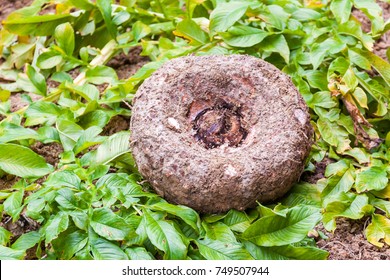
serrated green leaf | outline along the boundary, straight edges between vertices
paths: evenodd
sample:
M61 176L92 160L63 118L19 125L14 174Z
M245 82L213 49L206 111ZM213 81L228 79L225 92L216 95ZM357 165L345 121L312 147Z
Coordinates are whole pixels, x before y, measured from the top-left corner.
M249 253L240 243L225 242L220 241L206 238L202 240L196 240L195 242L199 250L200 254L208 260L249 260L253 259Z
M270 247L261 247L254 244L250 242L244 242L245 247L250 253L254 259L259 260L326 260L329 254L327 251L318 248L312 247L296 247L291 245Z
M220 33L223 39L228 45L236 47L251 47L259 43L268 36L268 33L260 29L247 26L243 25L233 26L229 28L227 32Z
M273 246L281 246L301 241L314 226L318 223L321 218L321 215L318 208L307 206L296 206L287 210L286 218L278 215L262 217L254 223L243 233L242 237L246 240L250 241L260 246L264 246L268 247Z
M379 191L383 189L387 186L388 181L386 169L382 167L374 166L370 166L372 167L365 168L356 174L356 179L355 188L358 193L359 193L371 190Z
M128 257L120 247L113 243L106 240L102 238L96 238L95 240L91 241L91 250L93 254L95 260L128 260Z
M96 157L94 163L97 164L106 164L114 160L114 159L127 152L129 152L129 146L130 132L121 132L111 136L99 146L96 153Z
M153 245L164 252L164 259L176 260L185 259L187 252L187 246L183 240L183 236L178 232L174 226L167 222L162 220L157 220L145 210L144 215L146 232L149 239Z
M381 215L375 214L372 215L372 220L371 224L366 227L365 232L365 237L366 235L368 241L373 244L379 247L383 247L384 243L379 241L383 239L383 240L386 244L390 245L390 220L385 217Z
M0 168L6 172L23 178L34 178L41 177L49 173L53 170L52 166L46 163L45 159L34 152L28 148L19 145L13 144L0 144Z
M52 219L48 221L48 222L45 226L45 240L46 244L50 243L53 239L57 238L60 233L64 231L68 228L69 221L69 217L66 213L62 212L58 212Z
M72 25L68 22L65 23L60 25L56 27L54 34L55 39L56 39L58 46L64 51L66 55L71 56L72 56L73 52L75 48L75 40L74 31Z
M93 211L90 223L91 226L97 234L109 240L124 240L126 236L129 232L128 226L123 218L117 215L107 208L98 208L93 210Z
M219 2L216 8L211 12L210 17L210 30L211 34L219 32L224 32L229 28L245 14L247 9L248 9L249 3L234 1L236 2L231 2L227 3Z
M330 4L330 8L332 12L336 18L339 23L342 23L347 22L350 16L352 7L352 3L351 0L332 0Z
M197 23L190 19L185 19L177 24L176 29L176 30L172 32L177 36L189 40L191 45L196 46L202 45L206 44L208 40L208 36L207 35L200 27Z
M11 248L15 250L24 250L24 251L33 247L40 241L41 241L41 235L39 232L35 231L30 231L32 232L25 233L20 236L12 245Z

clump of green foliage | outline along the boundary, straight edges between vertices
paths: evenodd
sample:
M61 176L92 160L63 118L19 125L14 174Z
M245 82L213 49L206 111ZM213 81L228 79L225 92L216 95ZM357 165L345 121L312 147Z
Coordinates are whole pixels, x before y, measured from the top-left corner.
M390 187L389 183L390 139L389 99L390 65L373 53L373 43L390 28L390 24L382 20L380 7L372 0L292 1L154 0L89 1L85 0L35 0L33 4L11 14L0 31L0 162L0 176L16 176L20 179L12 188L0 190L0 211L17 222L21 217L39 222L40 228L22 235L15 240L8 231L0 226L0 259L24 259L27 250L34 248L37 258L60 259L326 259L327 252L318 248L308 234L321 220L327 230L335 230L337 217L355 218L372 217L365 231L368 241L378 246L390 243ZM131 116L131 109L122 105L130 102L138 86L167 60L184 55L229 54L233 53L247 54L262 58L275 65L290 76L310 108L316 141L307 164L307 171L313 171L315 162L321 162L326 156L334 161L327 166L325 177L314 184L299 182L278 205L259 206L245 212L233 210L221 215L200 215L188 207L170 204L149 190L137 171L129 149L129 132L123 131L107 137L101 133L113 116ZM119 80L114 69L106 65L110 58L138 46L142 47L142 54L152 60L127 80ZM45 144L58 143L64 150L57 165L52 166L28 147L38 141ZM23 94L28 106L11 113L10 95L18 92L34 93L42 97L36 101ZM351 12L353 7L365 13L371 21L371 33L365 34Z

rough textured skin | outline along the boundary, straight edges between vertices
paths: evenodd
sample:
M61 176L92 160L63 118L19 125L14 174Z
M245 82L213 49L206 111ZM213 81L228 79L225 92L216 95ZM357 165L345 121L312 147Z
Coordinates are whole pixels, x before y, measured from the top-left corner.
M141 85L135 97L131 125L131 148L140 172L151 184L156 192L172 203L187 205L203 213L216 213L234 209L242 210L255 205L257 201L264 203L272 201L284 195L299 178L303 170L305 159L308 155L312 144L313 133L307 107L301 96L288 77L272 65L262 60L250 56L238 55L229 56L189 56L171 60L165 64Z

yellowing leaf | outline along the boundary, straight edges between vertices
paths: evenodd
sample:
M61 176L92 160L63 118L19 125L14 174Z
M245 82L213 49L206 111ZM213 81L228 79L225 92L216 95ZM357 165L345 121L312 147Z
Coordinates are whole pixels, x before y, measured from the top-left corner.
M390 220L383 216L378 214L373 214L372 217L372 223L366 228L365 233L366 236L368 241L373 244L379 247L383 247L384 243L379 241L383 239L383 240L386 244L390 245Z

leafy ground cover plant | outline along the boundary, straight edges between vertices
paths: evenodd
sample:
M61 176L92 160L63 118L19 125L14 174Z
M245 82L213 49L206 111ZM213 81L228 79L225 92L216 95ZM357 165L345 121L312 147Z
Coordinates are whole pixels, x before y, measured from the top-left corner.
M327 251L316 248L315 241L307 235L321 220L327 230L336 230L336 218L360 219L368 215L372 219L365 232L368 241L377 246L390 245L390 205L389 164L390 126L388 109L390 77L389 63L372 53L373 43L389 29L389 23L383 21L380 8L374 0L296 1L265 1L167 0L145 1L129 0L111 1L36 0L30 6L14 12L4 22L0 34L0 176L16 176L17 182L10 188L0 190L2 216L17 221L21 218L38 222L39 228L15 238L4 228L0 227L0 259L24 259L27 250L33 250L37 258L58 259L326 259ZM184 55L244 53L265 59L281 69L290 76L309 106L316 139L307 167L308 172L313 170L315 163L327 158L333 161L326 168L326 177L313 184L301 181L279 204L262 206L243 212L234 210L218 215L200 215L188 207L170 204L152 192L138 174L129 150L129 131L124 131L108 136L101 133L114 116L131 116L131 98L143 80L167 60ZM115 70L107 65L111 58L141 46L143 55L152 60L128 79L119 79ZM53 166L30 148L37 142L45 144L58 143L63 149L59 162ZM353 7L362 11L371 21L371 32L365 34L351 13ZM15 111L11 109L10 96L19 92L32 93L40 97L33 100L30 93L22 95L28 105Z

